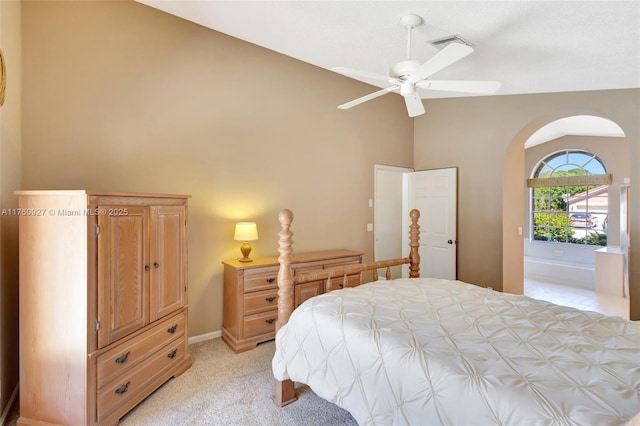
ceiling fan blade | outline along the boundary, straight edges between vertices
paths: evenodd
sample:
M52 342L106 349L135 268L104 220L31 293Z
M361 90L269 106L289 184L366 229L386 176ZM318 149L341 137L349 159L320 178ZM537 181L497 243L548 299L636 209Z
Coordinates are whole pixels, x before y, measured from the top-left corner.
M414 91L415 92L405 95L404 94L405 103L407 108L408 114L411 118L425 113L425 110L421 99L418 93Z
M418 68L416 74L410 76L408 80L413 83L423 80L463 58L473 52L473 48L467 45L459 43L451 43L437 53Z
M398 86L391 86L391 87L383 89L373 93L364 96L338 106L339 109L348 109L352 107L356 106L369 100L373 99L391 92L397 90Z
M417 87L422 89L437 90L455 92L475 93L476 94L493 94L501 87L501 83L497 81L472 81L450 80L427 80L416 83Z
M345 67L335 67L330 69L333 71L347 76L355 77L359 77L374 80L381 81L387 83L394 83L396 80L387 76L381 75L376 74L368 72Z

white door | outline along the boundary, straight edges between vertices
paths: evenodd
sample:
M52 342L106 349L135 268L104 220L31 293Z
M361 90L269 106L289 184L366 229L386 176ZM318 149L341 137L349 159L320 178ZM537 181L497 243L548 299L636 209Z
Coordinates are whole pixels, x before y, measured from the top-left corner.
M442 169L412 172L404 174L404 188L406 192L406 206L403 215L407 230L409 223L408 214L410 210L415 208L420 211L420 276L450 279L456 279L457 198L457 168ZM403 245L408 255L408 231L403 234L406 241Z

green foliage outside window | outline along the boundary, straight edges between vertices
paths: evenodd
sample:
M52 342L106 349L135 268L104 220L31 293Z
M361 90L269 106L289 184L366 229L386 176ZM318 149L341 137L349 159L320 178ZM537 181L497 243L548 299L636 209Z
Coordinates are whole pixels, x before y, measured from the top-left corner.
M534 226L533 231L535 240L559 242L571 242L573 234L573 226L566 213L545 213L534 213Z

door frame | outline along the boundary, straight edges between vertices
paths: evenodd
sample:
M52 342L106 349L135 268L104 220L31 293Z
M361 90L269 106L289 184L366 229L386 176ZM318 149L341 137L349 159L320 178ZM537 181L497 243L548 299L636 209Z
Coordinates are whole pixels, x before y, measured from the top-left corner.
M374 260L380 260L380 250L377 246L381 243L380 238L380 229L386 226L399 226L401 237L401 243L400 252L391 257L407 257L409 249L408 246L408 228L409 224L408 211L409 202L408 197L408 180L406 174L416 172L413 168L375 164L374 169L374 201L373 205L374 209ZM400 220L394 220L392 224L382 223L384 218L380 214L380 204L390 201L385 200L385 194L381 189L379 172L391 172L400 174L402 178L397 190L401 192L400 202L396 201L397 197L390 197L392 201L399 203ZM408 277L408 266L404 265L399 271L392 271L392 275L395 279L397 276ZM456 169L456 177L458 173L458 167L449 167L440 169L424 170L417 171L424 172L446 169ZM457 240L455 245L455 255L456 259L455 274L457 279ZM456 212L455 222L456 232L456 240L457 238L457 226L458 216ZM457 176L456 178L456 210L457 208ZM425 220L424 216L421 220Z
M414 169L405 167L378 164L374 164L374 198L373 202L374 214L374 261L383 260L378 258L380 253L379 246L380 231L383 227L390 226L394 226L395 224L387 222L383 223L384 216L381 214L380 205L383 204L393 202L396 197L387 197L385 193L381 189L380 184L382 180L380 173L386 173L390 172L397 173L401 176L405 173L414 171ZM404 207L404 192L399 205L396 206L401 212ZM397 224L400 229L403 226L404 222L399 220ZM401 183L399 190L404 191ZM398 256L403 255L399 253Z

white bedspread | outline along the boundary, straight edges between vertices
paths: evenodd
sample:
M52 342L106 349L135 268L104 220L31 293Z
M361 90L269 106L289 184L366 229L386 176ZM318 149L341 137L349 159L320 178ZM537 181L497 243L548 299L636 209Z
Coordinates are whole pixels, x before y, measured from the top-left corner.
M316 394L348 410L361 425L409 424L414 425L622 425L640 411L640 323L559 306L521 296L500 293L460 282L422 278L378 282L333 292L312 298L296 309L288 322L276 335L276 351L272 365L275 379L289 379L309 385Z

